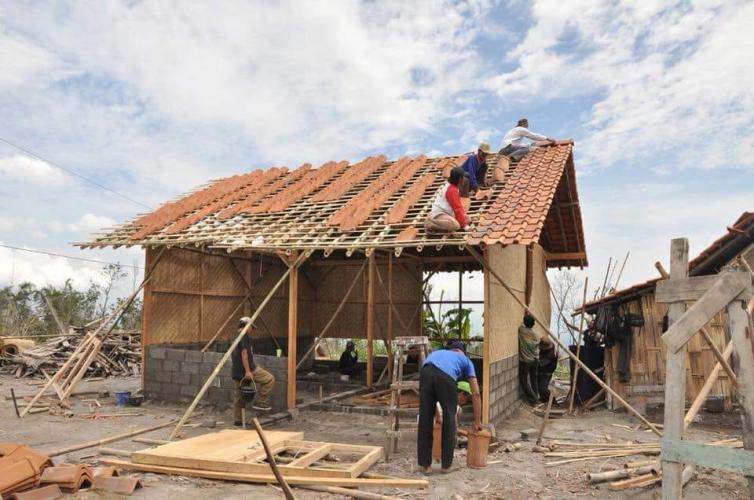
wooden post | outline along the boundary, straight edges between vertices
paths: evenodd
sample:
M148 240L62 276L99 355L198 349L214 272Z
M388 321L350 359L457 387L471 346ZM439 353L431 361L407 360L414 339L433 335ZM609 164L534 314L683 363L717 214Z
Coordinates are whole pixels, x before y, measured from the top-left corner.
M388 360L387 364L388 368L388 380L393 381L393 365L392 361L393 355L392 351L393 329L393 314L392 310L393 304L393 257L392 253L388 253L388 304L387 309L388 313L387 324L387 344Z
M198 404L230 357L232 353L260 314L263 309L282 284L288 277L292 269L300 264L306 256L306 254L301 254L294 264L287 269L279 280L273 287L250 318L251 319L232 342L227 351L220 360L215 368L206 381L204 385L197 394L192 402L172 432L168 439L173 440L180 429L193 412Z
M554 396L554 391L550 391L550 393L543 420L540 428L538 437L536 441L536 445L538 446L541 444L548 421L553 402Z
M287 409L293 409L296 405L296 362L297 346L298 292L298 277L299 271L297 262L292 262L289 266L290 273L289 278L288 336L287 383Z
M483 293L484 303L483 336L484 340L483 347L483 358L482 362L483 368L482 383L482 424L488 424L490 420L490 404L489 400L491 392L490 387L491 380L490 367L490 358L491 354L490 347L491 343L490 312L491 308L490 285L491 280L490 278L491 268L488 268L483 260L480 261L483 267ZM487 248L484 249L484 259L489 259L489 252Z
M582 303L581 310L582 308L582 313L580 316L580 323L576 348L576 357L580 359L580 352L583 335L583 326L585 313L583 311L586 302L588 283L588 275L585 279ZM579 370L579 366L575 365L570 396L569 399L569 408L568 413L573 413L574 398L575 398L577 383L577 379Z
M754 450L754 357L750 327L749 316L744 308L745 304L737 300L731 302L727 307L727 314L730 334L737 360L737 376L738 384L736 388L741 411L743 441L744 449L749 450ZM754 499L754 477L747 476L750 497Z
M253 418L252 422L258 434L268 460L271 469L278 483L283 490L286 500L296 500L289 486L280 472L277 466L274 455L271 450L260 424L257 418Z
M369 256L368 267L367 296L367 318L366 331L367 335L366 374L366 383L368 387L373 387L374 363L373 343L374 335L375 314L374 293L375 256L373 251Z
M667 349L665 396L664 421L664 438L672 440L682 440L684 425L686 353L685 349L675 352L671 349ZM683 464L676 462L663 461L662 496L664 500L676 500L682 497L682 480ZM688 241L685 237L671 240L670 273L670 279L681 279L688 277ZM682 301L669 304L668 315L668 324L672 325L685 313L685 305Z

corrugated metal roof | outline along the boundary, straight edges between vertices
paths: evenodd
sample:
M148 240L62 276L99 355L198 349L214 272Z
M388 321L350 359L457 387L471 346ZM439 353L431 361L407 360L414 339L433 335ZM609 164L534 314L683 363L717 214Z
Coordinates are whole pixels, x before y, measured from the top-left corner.
M473 198L469 214L479 221L473 231L442 235L426 235L423 224L437 191L441 188L450 168L462 164L465 155L429 159L423 156L388 161L384 156L371 157L351 165L346 162L329 162L315 169L305 164L291 171L284 167L275 167L217 180L132 221L117 226L91 241L78 244L83 247L135 245L155 246L172 245L176 246L195 245L229 249L310 250L358 249L483 244L539 243L550 253L570 254L568 259L549 261L552 266L586 265L583 231L576 187L571 140L539 148L517 163L506 165L504 180L492 183L491 172L500 161L498 155L490 155L488 177L491 187L488 196Z

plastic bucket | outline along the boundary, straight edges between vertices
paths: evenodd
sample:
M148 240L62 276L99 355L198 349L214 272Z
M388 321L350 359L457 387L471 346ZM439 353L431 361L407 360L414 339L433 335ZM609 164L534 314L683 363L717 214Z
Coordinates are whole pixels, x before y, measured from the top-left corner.
M116 405L119 406L125 406L127 403L128 398L130 397L131 393L130 391L116 391L115 394Z
M467 466L470 468L485 468L487 464L487 458L491 436L490 432L484 430L477 432L468 432Z

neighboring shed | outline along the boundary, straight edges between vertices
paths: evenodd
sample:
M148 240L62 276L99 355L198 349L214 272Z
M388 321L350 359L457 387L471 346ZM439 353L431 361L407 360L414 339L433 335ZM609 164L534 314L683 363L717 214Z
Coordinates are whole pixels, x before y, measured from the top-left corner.
M656 302L654 297L656 283L662 278L657 278L627 288L585 305L585 310L594 315L600 306L614 307L621 313L640 313L644 319L644 327L633 328L634 338L630 364L631 378L627 383L620 382L617 371L618 357L618 347L606 349L605 366L606 382L623 397L639 396L660 401L663 399L665 378L665 356L666 350L661 338L665 328L664 321L669 305ZM689 263L689 276L697 276L716 274L726 265L741 256L754 267L754 213L744 212L733 225L727 228L727 233L715 241ZM710 348L700 335L695 335L687 345L687 399L692 402L717 362ZM718 348L723 351L730 338L724 327L726 318L722 311L706 327ZM730 409L732 402L732 388L727 375L723 371L711 393L711 397L722 398L725 409Z
M86 248L142 245L146 250L146 269L156 268L145 288L143 312L144 384L148 396L182 400L193 398L220 356L220 352L199 352L215 335L222 351L235 336L240 315L250 315L289 268L288 287L281 287L262 311L255 337L255 352L268 356L260 362L279 378L272 406L293 408L296 404L296 363L332 319L326 337L364 338L371 354L374 340L421 334L422 274L434 270L480 270L484 267L469 253L472 248L482 254L485 264L499 273L542 318L550 318L549 286L545 273L547 268L587 265L571 142L565 141L538 149L510 167L503 160L504 180L492 183L488 197L473 199L469 213L478 220L473 230L442 236L425 234L423 223L435 196L450 168L463 162L464 156L427 159L423 156L389 161L383 156L372 157L355 164L329 162L316 169L307 164L293 170L270 168L218 180L79 246ZM506 415L517 398L517 330L524 312L486 270L484 274L485 324L481 373L485 422ZM207 395L214 402L230 402L232 387L226 373ZM366 382L371 386L378 380L380 365L367 355ZM338 315L332 317L353 282L357 284ZM494 154L489 159L490 175L500 158ZM282 349L283 357L275 358L275 350Z

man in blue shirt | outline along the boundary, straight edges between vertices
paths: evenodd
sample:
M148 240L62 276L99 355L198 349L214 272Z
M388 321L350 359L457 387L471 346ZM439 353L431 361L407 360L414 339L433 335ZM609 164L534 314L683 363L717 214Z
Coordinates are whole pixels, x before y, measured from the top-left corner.
M481 429L481 399L474 366L466 355L466 347L463 341L453 341L443 350L433 352L426 359L421 369L419 385L419 419L417 439L418 463L423 473L427 474L431 473L433 434L433 426L436 404L439 403L444 415L455 415L457 406L457 383L459 379L467 379L471 389L475 431ZM442 451L441 456L442 472L451 472L456 435L456 423L454 418L444 418L442 424Z
M462 165L463 170L468 174L470 185L471 192L477 192L481 187L486 187L486 182L485 180L488 167L486 160L491 151L489 144L485 143L481 143L476 154L468 156L464 163Z

